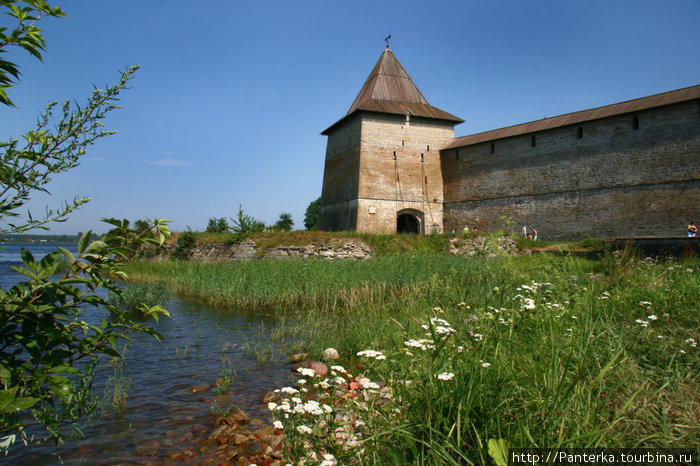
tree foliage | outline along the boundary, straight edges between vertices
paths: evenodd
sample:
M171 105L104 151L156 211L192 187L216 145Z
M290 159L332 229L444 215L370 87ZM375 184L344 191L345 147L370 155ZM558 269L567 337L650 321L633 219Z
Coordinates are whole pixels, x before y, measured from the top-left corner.
M318 230L320 211L321 196L314 201L310 203L305 212L304 225L307 230Z
M166 220L156 219L131 227L126 220L104 219L114 230L92 242L92 231L84 232L77 243L77 256L62 247L42 258L36 258L27 250L21 251L23 265L12 267L25 280L6 290L0 290L0 451L9 449L19 437L25 442L52 439L60 442L63 437L62 425L67 421L75 421L95 407L90 392L95 367L102 357L121 357L118 342L128 338L130 333L141 332L160 337L152 328L133 321L127 312L112 304L96 292L102 288L121 295L117 281L126 278L119 266L120 261L131 256L134 245L146 244L161 245L170 234ZM43 217L21 216L20 211L36 192L46 192L52 177L76 167L89 146L99 139L114 133L104 129L102 121L107 113L117 108L118 97L137 67L125 70L118 83L103 90L95 89L84 106L65 102L57 113L55 102L50 103L35 127L19 138L0 143L0 234L19 233L34 228L45 228L52 221L64 221L70 213L90 199L77 198L55 211L48 210ZM49 6L44 0L0 0L0 9L19 21L16 30L0 29L0 102L9 107L13 105L6 92L19 78L18 67L6 58L7 46L18 46L40 59L45 43L35 22L46 16L65 16L59 8ZM162 306L140 306L142 312L155 318L168 313ZM97 323L84 319L84 312L96 308L103 310L104 318ZM40 424L45 430L28 432L27 425Z
M226 219L222 217L223 218L210 218L207 225L206 232L213 233L223 233L229 231L230 228Z
M59 7L52 7L42 0L0 0L0 7L7 9L6 14L17 21L17 26L7 34L7 28L0 27L0 103L9 106L15 106L8 96L6 90L12 87L20 77L19 67L14 63L4 58L10 47L18 47L23 49L40 60L46 44L40 29L35 23L40 19L47 16L61 17L66 15Z
M273 226L273 230L286 231L291 231L294 225L294 222L291 213L281 213L277 222Z
M232 225L230 228L235 234L242 235L263 231L265 228L264 222L260 221L249 215L244 213L241 205L239 205L239 210L236 218L232 218Z

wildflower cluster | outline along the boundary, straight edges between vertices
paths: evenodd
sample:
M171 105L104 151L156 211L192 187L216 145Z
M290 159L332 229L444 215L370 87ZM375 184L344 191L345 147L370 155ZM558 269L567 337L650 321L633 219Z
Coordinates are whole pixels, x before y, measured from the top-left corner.
M390 390L364 377L353 377L343 366L335 365L330 367L329 377L321 378L310 368L298 368L299 374L311 379L297 379L297 388L288 386L274 391L278 398L267 405L275 420L273 426L286 434L285 446L287 455L302 458L299 464L321 464L330 465L341 464L363 453L362 440L365 434L366 424L363 418L376 404L376 400L391 400ZM361 352L363 356L379 359L385 357L381 352L368 350Z

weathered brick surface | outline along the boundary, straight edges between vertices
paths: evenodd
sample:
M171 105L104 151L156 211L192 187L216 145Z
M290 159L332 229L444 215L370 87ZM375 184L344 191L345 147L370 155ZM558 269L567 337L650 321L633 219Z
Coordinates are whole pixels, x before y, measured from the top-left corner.
M354 229L358 231L395 232L397 216L400 212L410 212L419 218L423 232L442 232L442 176L439 148L454 138L453 122L413 118L396 115L363 112L329 134L323 187L320 228L324 230L339 230Z
M446 231L461 230L465 225L487 231L503 229L503 222L497 219L504 215L521 225L525 224L538 229L542 237L555 239L594 236L598 237L682 234L686 223L700 218L700 107L697 100L638 112L639 129L633 127L633 115L621 115L535 133L535 144L532 148L532 133L443 151L441 155L444 190L444 227Z

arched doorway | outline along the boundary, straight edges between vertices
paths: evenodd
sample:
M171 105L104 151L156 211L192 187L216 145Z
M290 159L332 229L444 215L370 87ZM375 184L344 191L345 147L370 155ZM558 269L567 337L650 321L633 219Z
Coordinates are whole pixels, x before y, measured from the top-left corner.
M398 213L397 218L397 222L396 229L397 233L419 234L422 232L421 221L422 213L418 212L410 211L403 211Z

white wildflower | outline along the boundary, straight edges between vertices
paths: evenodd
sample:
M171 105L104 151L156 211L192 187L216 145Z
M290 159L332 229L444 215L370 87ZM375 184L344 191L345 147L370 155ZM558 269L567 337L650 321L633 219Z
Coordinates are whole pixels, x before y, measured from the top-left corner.
M442 372L444 373L437 374L436 377L440 380L444 381L448 381L452 379L454 377L454 373L446 372Z
M283 427L283 423L280 421L274 421L273 424L274 427L278 429L282 429Z
M481 367L487 368L491 366L491 364L487 362L483 362L481 365L483 366Z
M301 367L297 369L297 372L306 377L313 377L315 376L315 372L314 370L310 368L305 368Z
M331 370L336 371L340 373L346 373L347 371L341 366L336 365L330 367Z
M300 425L296 427L296 430L301 434L308 434L312 433L312 429L304 425Z
M363 356L378 359L383 359L387 358L383 355L383 353L378 351L372 350L365 350L357 353L357 356Z

